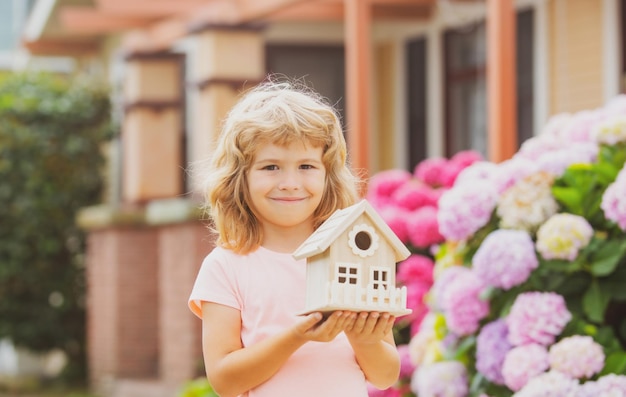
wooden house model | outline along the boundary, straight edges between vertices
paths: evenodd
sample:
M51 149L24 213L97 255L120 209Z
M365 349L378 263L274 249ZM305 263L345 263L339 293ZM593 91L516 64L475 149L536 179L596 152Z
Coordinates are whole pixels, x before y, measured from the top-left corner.
M407 290L405 286L396 288L396 263L407 258L411 253L374 209L365 199L356 204L333 213L293 254L294 259L307 259L306 288L306 306L304 313L319 311L325 313L338 310L388 312L396 316L408 315L412 311L406 307L407 299Z

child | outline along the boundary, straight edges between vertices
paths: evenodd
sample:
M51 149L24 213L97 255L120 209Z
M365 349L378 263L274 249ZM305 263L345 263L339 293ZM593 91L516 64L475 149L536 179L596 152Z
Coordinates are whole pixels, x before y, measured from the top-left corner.
M399 376L399 359L392 333L394 317L387 313L335 311L324 321L321 313L298 316L305 306L305 260L295 260L291 254L325 220L336 210L354 204L357 199L356 179L346 164L346 146L340 122L333 108L312 91L286 83L269 82L262 84L245 95L228 115L209 167L205 196L218 238L216 246L203 262L189 300L190 309L202 319L203 353L207 377L219 396L280 397L367 397L366 381L381 389L391 386Z

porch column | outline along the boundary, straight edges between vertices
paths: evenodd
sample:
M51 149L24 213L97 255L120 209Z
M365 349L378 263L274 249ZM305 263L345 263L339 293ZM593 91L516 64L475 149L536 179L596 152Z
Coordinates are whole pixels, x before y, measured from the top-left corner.
M182 141L183 137L182 116L182 56L174 54L132 54L126 58L127 62L126 78L124 84L124 93L125 115L122 128L123 162L122 200L127 203L143 203L154 199L176 197L182 193Z
M188 158L192 164L207 158L211 151L221 128L221 123L242 92L256 86L265 76L265 44L258 26L241 26L205 25L194 30L194 45L195 53L191 61L191 75L192 85L196 88L193 94L193 116L191 121L190 140L188 147ZM192 177L191 190L196 193L202 182Z
M344 0L345 11L346 81L346 116L347 140L352 167L358 172L370 172L369 155L370 125L371 69L372 56L371 41L371 26L372 14L370 2L361 0Z
M511 158L517 150L517 143L516 78L515 62L516 58L516 42L515 38L516 16L513 0L487 0L487 76L488 98L488 156L490 161L499 162Z

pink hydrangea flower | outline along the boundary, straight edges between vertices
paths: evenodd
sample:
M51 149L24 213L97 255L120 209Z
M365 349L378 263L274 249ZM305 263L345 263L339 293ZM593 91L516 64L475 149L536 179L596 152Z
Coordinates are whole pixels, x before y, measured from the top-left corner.
M611 373L613 374L608 374L601 377L596 381L589 381L581 385L579 395L575 397L593 397L616 396L621 397L626 395L626 375L620 375Z
M421 365L415 372L412 379L411 386L412 391L421 397L439 397L443 396L450 397L466 397L469 391L467 371L465 367L461 362L455 361L442 361L427 365Z
M572 316L568 310L564 298L560 295L553 292L526 292L517 296L511 308L506 320L509 328L509 341L515 346L531 343L535 343L547 346L554 343L555 337L561 333L566 325L570 320Z
M407 285L407 307L413 311L409 315L398 318L397 321L401 323L405 323L410 322L410 334L413 335L418 331L421 323L428 312L428 308L424 301L424 298L427 294L429 290L429 286L427 284L419 282L415 282Z
M519 391L512 396L514 397L580 397L580 387L577 381L557 371L548 371L537 376L529 380L527 384ZM600 394L594 394L593 397L600 397Z
M534 244L530 235L526 231L517 230L497 229L486 237L472 259L472 267L477 276L489 285L507 290L526 281L533 270L538 267L538 260L535 253Z
M445 192L441 197L439 201L438 221L440 233L447 239L455 241L462 241L472 236L475 232L488 223L496 206L498 195L493 185L485 182L479 182L474 184L460 187L455 187Z
M544 259L563 259L573 261L576 257L581 249L585 248L592 238L594 231L592 227L584 217L568 213L560 213L552 216L542 225L538 228L536 247L537 251L541 254Z
M441 157L432 157L424 160L417 164L414 170L414 177L432 187L437 187L442 186L441 176L445 167L446 167L449 160Z
M498 193L500 194L505 192L519 181L538 172L539 168L536 162L536 159L528 159L518 155L516 155L512 158L504 161L498 164L498 171L494 176L493 182Z
M370 179L368 187L368 195L390 197L396 189L412 179L412 175L409 171L398 169L392 169L379 172L372 176Z
M605 356L602 346L595 342L591 336L574 335L563 339L550 347L549 352L549 361L552 369L563 373L573 378L589 378L603 369Z
M476 369L488 380L495 384L504 385L504 378L502 374L502 367L505 357L512 347L508 339L508 328L504 319L499 319L489 323L482 327L476 341Z
M412 254L406 259L398 264L398 271L396 277L398 282L404 285L410 284L416 281L429 285L429 286L433 284L433 273L434 263L432 259L426 256L416 254Z
M492 162L486 161L478 161L463 169L457 176L454 186L458 187L462 185L470 185L478 181L491 181L495 180L498 169L498 165Z
M451 157L449 161L460 164L465 168L479 161L483 161L484 159L483 155L479 152L474 150L464 150L458 152Z
M592 131L592 135L595 141L601 144L613 145L617 143L626 141L626 115L622 114L609 116L602 122L597 124Z
M590 164L596 161L599 149L597 145L592 143L587 143L585 144L580 143L569 145L565 148L544 154L537 159L537 166L539 170L545 171L557 177L561 176L570 165L577 164Z
M407 230L409 242L416 247L421 248L426 248L432 245L440 243L445 240L439 231L439 226L437 216L438 211L437 208L430 206L425 206L411 213L406 220Z
M544 346L532 343L512 348L506 355L503 362L502 373L505 385L513 391L517 391L524 387L530 379L544 372L549 368L548 357L548 352Z
M622 231L626 231L626 166L623 167L616 179L605 191L602 198L601 207L606 218L607 219L616 223Z
M434 283L431 292L433 300L432 305L435 310L443 310L443 302L447 299L448 289L451 284L457 277L461 277L472 271L465 266L453 265L444 269L434 281Z
M392 197L393 202L397 204L397 205L410 211L418 209L424 206L430 206L436 204L436 199L432 191L433 189L429 186L416 180L411 180L399 187L393 192Z
M476 274L471 271L458 273L449 283L442 297L441 307L446 319L446 323L451 332L459 336L464 336L473 333L478 330L481 320L489 314L489 302L481 298L481 294L485 288L485 284Z
M376 209L381 217L390 228L403 243L408 243L408 234L406 220L408 216L409 211L402 208L391 206L380 208Z

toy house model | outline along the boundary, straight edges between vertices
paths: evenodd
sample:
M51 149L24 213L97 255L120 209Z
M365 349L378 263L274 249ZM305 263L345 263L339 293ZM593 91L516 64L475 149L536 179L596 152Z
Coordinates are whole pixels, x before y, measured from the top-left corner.
M325 313L337 310L388 312L396 316L408 315L412 311L406 308L407 296L406 287L396 288L396 263L407 258L411 253L367 201L363 200L356 204L333 213L293 254L294 259L307 259L306 285L306 306L304 313L319 311Z

